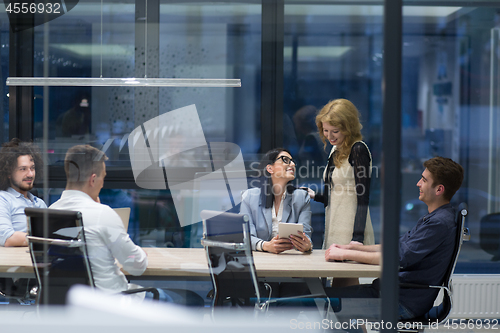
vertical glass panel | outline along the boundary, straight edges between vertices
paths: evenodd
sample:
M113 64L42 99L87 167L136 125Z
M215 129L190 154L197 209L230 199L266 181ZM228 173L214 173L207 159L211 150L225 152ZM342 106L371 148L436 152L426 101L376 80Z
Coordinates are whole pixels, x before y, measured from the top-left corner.
M322 107L331 100L342 98L350 100L359 110L363 139L371 151L373 164L369 204L376 242L380 242L380 181L378 171L380 160L381 110L382 106L381 95L383 31L383 7L379 5L336 4L326 1L320 4L307 4L297 1L286 1L285 6L284 47L284 144L298 161L297 172L297 185L307 186L319 192L323 191L323 174L332 146L321 141L315 121L315 117ZM321 203L312 201L314 238L315 247L321 247L325 228L325 206Z
M261 19L261 4L231 3L220 2L216 4L185 2L171 4L160 4L159 76L177 78L241 78L242 87L230 89L216 88L205 89L193 88L175 88L162 90L159 95L160 113L186 106L192 104L196 105L208 141L234 142L240 146L244 154L256 153L260 146L260 133L259 129L260 107Z
M216 163L238 151L246 160L257 152L260 146L260 82L261 4L156 3L158 8L152 9L139 1L129 0L119 2L109 1L80 3L65 15L35 28L35 76L64 77L87 77L210 78L238 78L243 82L241 88L75 87L35 87L34 139L42 147L43 135L43 114L48 113L48 140L46 144L49 164L50 201L57 200L65 183L63 163L66 150L76 144L90 144L104 150L109 158L103 201L115 207L121 205L133 207L130 228L134 240L139 244L165 246L200 246L201 229L199 223L191 228L191 224L202 219L186 209L181 210L173 205L177 197L170 190L168 181L180 176L166 171L147 184L136 183L137 174L133 173L134 160L129 147L129 142L144 144L143 151L151 148L157 165L162 154L157 152L167 145L173 149L188 146L190 140L211 145L203 151L179 151L177 155L170 151L162 167L184 168L186 181L202 177L222 167ZM182 117L155 127L169 112L195 104L197 113L194 118ZM225 210L237 204L241 198L231 198L211 208ZM154 235L174 232L172 228L187 235L182 241ZM239 185L246 181L245 176L231 178ZM158 136L169 140L156 140L157 147L153 147L153 138ZM221 148L221 142L234 145ZM148 8L149 15L141 15ZM194 235L191 244L190 233Z
M35 35L34 76L67 77L134 77L135 1L129 0L119 2L104 2L102 7L100 2L81 2L66 14L45 24L35 27ZM35 87L35 139L42 137L42 114L43 98L48 99L49 113L49 148L53 143L70 142L89 142L99 140L103 143L101 137L105 131L108 136L119 127L121 132L132 131L133 123L125 116L131 109L131 90L124 88L103 89L99 90L91 87L51 87L48 96L43 96L43 87ZM122 117L116 125L116 117ZM120 111L115 110L119 107Z
M422 162L434 156L450 157L465 168L465 178L461 188L454 197L453 203L465 201L470 206L466 223L471 233L471 240L463 245L456 272L469 273L500 273L499 256L500 231L498 223L492 222L490 214L500 211L499 172L500 160L499 147L500 137L497 129L499 124L499 48L498 7L458 7L446 6L446 1L432 6L420 6L417 1L403 8L403 23L402 114L402 173L403 179L401 232L409 230L420 216L427 214L427 206L418 200L416 184L420 179L423 168Z

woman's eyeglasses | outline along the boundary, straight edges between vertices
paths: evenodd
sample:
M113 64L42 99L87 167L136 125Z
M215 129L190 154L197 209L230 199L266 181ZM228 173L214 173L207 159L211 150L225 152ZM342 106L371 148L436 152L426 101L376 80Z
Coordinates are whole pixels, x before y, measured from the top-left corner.
M275 162L281 159L284 164L289 165L293 162L296 165L297 164L296 161L291 158L288 157L283 155L283 156L278 157L275 161Z

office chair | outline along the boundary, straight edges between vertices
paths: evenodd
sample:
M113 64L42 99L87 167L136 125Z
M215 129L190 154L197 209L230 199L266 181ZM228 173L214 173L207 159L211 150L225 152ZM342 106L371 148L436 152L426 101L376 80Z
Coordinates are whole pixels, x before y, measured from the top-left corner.
M435 325L436 321L440 324L446 321L452 309L452 297L453 293L452 286L452 276L456 265L463 241L470 241L470 236L469 229L465 227L465 217L467 216L468 212L467 204L463 202L459 206L456 212L455 219L457 223L455 247L454 248L452 259L445 274L442 285L438 286L424 285L408 283L401 283L400 288L417 288L421 289L436 288L443 290L443 299L442 303L432 308L425 314L419 317L400 321L403 324L407 324L407 327L413 327L410 329L403 329L398 331L403 332L421 332L423 329L428 328L430 323ZM418 329L413 329L414 327L418 327Z
M95 287L86 244L81 212L40 208L25 208L28 224L28 237L29 249L38 285L38 290L36 300L36 304L66 304L66 294L72 285L81 284ZM153 292L155 301L160 298L157 288L139 288L121 292L127 294L147 291Z
M325 294L314 294L291 297L272 299L270 286L266 284L259 284L254 264L250 241L250 234L248 216L239 214L208 211L202 211L203 227L203 237L200 243L204 246L214 289L212 312L212 318L216 307L220 307L226 302L230 302L233 307L246 307L254 305L257 314L266 312L271 303L286 302L307 298L324 298L327 302L325 308L325 317L330 306L330 301Z
M479 243L481 248L488 253L493 255L491 261L500 261L500 213L494 213L483 216L480 221L480 228Z
M13 301L18 303L22 305L27 305L32 304L36 297L36 285L37 287L36 279L30 278L21 278L17 279L7 278L0 278L0 295L9 301L9 305ZM29 192L38 197L38 191L36 188L32 188Z

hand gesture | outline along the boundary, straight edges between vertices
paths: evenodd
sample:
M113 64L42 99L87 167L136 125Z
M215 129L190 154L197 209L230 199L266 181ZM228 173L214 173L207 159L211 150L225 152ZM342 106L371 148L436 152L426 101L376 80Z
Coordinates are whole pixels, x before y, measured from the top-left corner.
M325 252L325 260L328 261L343 261L344 259L344 250L343 246L335 244L332 244Z
M315 197L315 192L311 189L307 187L300 187L301 189L306 190L307 190L308 193L310 197L310 199L314 199Z

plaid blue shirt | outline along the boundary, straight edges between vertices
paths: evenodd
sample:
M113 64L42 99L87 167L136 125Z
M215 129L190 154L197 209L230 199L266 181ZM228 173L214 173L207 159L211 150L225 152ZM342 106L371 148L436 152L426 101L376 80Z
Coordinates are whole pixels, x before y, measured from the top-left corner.
M449 204L445 204L432 212L420 218L415 227L410 231L400 237L399 246L400 267L399 276L399 282L435 285L441 285L447 269L452 259L455 244L457 224L455 218L455 209ZM416 316L420 316L431 308L438 293L439 289L411 289L401 288L399 301Z

